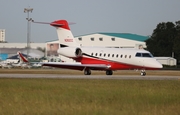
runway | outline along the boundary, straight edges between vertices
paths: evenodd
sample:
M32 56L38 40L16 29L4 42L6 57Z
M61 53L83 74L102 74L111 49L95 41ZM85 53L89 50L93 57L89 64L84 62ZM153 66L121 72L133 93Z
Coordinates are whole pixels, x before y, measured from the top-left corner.
M166 76L149 75L145 76L135 75L114 75L110 76L104 75L69 75L65 74L67 75L57 74L0 74L0 78L45 78L62 79L110 79L125 80L129 80L127 79L132 80L180 80L180 76L168 76L164 75Z

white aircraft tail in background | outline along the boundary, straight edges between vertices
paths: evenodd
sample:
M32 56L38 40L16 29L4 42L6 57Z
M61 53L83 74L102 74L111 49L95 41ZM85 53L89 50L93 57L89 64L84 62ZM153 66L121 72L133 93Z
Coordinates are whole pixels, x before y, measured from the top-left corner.
M106 71L106 75L112 75L114 70L121 70L138 69L142 70L140 75L146 75L145 69L146 70L154 70L162 68L162 65L154 58L150 52L142 49L135 49L115 48L109 48L89 47L82 47L76 42L74 37L69 27L68 21L64 20L58 20L51 23L39 22L35 22L33 23L49 24L57 29L57 32L59 40L60 48L58 49L58 53L66 57L74 59L75 61L80 63L75 64L73 63L60 63L54 62L42 63L43 66L49 66L54 67L71 69L78 70L84 70L84 74L86 75L90 75L91 74L91 70L102 70Z

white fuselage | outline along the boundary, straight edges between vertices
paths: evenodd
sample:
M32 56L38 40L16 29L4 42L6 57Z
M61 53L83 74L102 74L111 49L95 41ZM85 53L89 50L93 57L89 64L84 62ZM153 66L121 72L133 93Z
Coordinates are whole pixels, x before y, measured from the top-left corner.
M124 69L155 69L162 68L162 66L156 59L152 57L151 53L145 50L141 49L134 49L116 48L105 48L99 47L101 48L95 47L83 47L79 48L82 50L82 55L79 57L75 57L75 55L70 51L75 51L76 48L74 47L66 47L58 50L58 52L62 55L67 57L72 58L77 61L82 63L83 64L102 64L111 65L111 69L113 70ZM137 55L138 53L139 55L139 56Z

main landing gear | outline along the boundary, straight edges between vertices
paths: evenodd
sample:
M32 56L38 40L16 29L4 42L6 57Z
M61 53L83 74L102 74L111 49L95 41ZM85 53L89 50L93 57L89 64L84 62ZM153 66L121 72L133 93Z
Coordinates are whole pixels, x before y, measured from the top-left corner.
M84 75L91 75L91 70L89 69L85 69L84 71ZM111 70L106 70L106 75L113 75L113 71ZM140 76L141 75L142 76L146 76L146 74L145 70L141 70Z
M91 75L91 70L89 69L85 69L84 71L84 75ZM111 70L106 70L106 75L112 75L113 73L113 71Z
M113 71L111 70L106 70L106 75L112 75L113 73Z
M141 70L141 76L145 76L146 74L145 70Z
M85 69L84 71L84 75L91 75L91 70L89 69Z

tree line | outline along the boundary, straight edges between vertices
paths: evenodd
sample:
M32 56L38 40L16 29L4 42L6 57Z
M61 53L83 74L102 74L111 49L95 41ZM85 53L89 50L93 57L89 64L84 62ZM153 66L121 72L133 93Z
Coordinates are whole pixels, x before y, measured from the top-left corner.
M149 39L148 39L145 41L147 46L147 50L148 50L155 56L166 57L170 57L174 56L175 60L176 58L179 65L180 63L180 21L178 21L174 23L172 22L163 22L158 24L156 28L153 32Z

